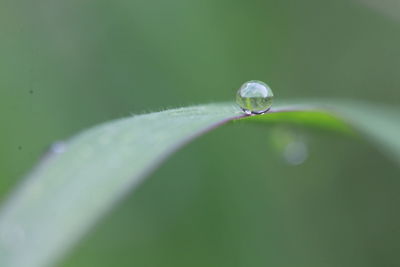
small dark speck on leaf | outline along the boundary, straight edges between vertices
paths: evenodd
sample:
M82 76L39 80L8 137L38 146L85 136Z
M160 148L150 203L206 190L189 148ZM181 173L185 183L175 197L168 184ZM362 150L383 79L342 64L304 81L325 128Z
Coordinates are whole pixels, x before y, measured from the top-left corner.
M18 146L18 150L22 150L22 146Z
M32 90L30 90L29 93L32 94L35 92Z

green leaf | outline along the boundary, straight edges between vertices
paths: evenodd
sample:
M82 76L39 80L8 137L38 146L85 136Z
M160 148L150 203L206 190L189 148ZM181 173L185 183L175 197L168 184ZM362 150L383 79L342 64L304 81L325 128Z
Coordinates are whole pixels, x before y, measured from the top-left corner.
M59 147L46 155L37 167L32 171L21 185L12 193L0 212L0 267L33 267L46 266L53 263L87 232L91 226L123 196L131 191L171 154L188 142L214 128L233 120L262 123L292 123L338 131L344 133L351 133L356 130L375 142L378 148L400 164L400 141L398 137L400 130L400 113L398 109L362 103L342 102L321 104L320 102L308 104L279 105L266 114L254 116L245 116L233 103L214 104L182 108L135 116L106 123L88 130L74 137L65 144L65 151L60 151Z
M347 133L358 132L368 139L372 143L383 153L387 154L391 160L400 163L400 109L396 107L376 104L341 100L343 101L318 101L301 104L287 104L278 110L282 111L268 116L253 116L247 119L250 120L264 122L270 121L273 122L286 122L328 129ZM295 111L293 112L281 112L283 111Z

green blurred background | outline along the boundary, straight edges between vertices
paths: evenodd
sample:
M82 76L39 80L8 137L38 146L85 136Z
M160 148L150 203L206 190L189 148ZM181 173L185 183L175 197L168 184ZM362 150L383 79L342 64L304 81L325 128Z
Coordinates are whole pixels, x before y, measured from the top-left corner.
M269 83L278 99L307 98L331 98L360 99L398 105L400 98L400 17L390 16L381 10L393 10L387 6L372 8L359 0L320 1L202 0L115 0L62 0L0 0L0 201L4 201L10 191L39 159L50 144L98 123L132 114L203 103L232 100L238 87L247 80L258 79ZM399 168L363 139L282 125L277 127L238 123L230 124L202 137L172 157L133 194L120 203L59 265L63 267L104 266L230 266L294 266L298 267L325 266L400 266L400 215L398 211L400 180ZM287 157L289 145L295 143L301 156L294 161Z

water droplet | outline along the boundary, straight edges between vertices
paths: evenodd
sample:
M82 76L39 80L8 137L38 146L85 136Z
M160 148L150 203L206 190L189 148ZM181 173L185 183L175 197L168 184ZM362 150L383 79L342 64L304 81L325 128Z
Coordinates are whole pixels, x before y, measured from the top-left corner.
M246 114L262 114L266 112L271 108L272 104L273 97L273 93L271 89L268 85L263 82L255 80L253 80L245 83L241 86L237 93L236 98L236 102Z
M304 142L300 141L295 141L290 143L285 147L285 149L283 155L287 163L291 165L300 165L306 161L308 157L308 148L306 144Z
M54 143L50 146L49 151L54 154L61 154L65 152L66 150L66 144L64 142L60 141Z
M307 160L309 156L309 148L306 136L302 132L297 129L293 128L288 128L285 126L277 126L269 131L269 135L271 144L276 151L282 155L282 158L287 164L295 166L303 164Z

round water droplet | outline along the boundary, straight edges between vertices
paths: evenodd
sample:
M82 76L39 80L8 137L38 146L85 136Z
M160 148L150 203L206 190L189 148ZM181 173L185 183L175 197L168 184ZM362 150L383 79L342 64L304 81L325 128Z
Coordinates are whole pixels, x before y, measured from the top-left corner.
M266 112L270 109L272 105L273 93L269 86L263 82L255 80L245 82L237 92L236 101L237 103L246 114L262 114Z
M283 152L283 154L284 158L288 164L293 165L300 165L306 161L308 157L308 148L306 144L304 142L300 141L296 141L289 143L285 148Z

